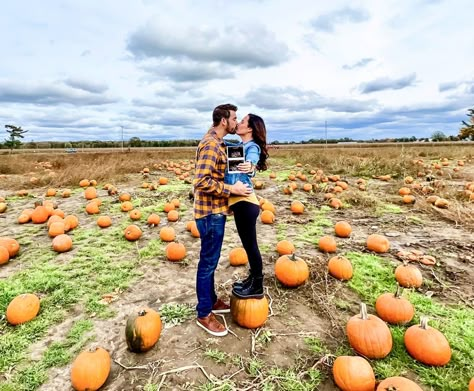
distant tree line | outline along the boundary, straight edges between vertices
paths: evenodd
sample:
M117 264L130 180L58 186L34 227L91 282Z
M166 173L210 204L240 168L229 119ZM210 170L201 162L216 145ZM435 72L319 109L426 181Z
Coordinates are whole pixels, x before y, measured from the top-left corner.
M127 141L91 141L43 142L22 142L24 135L29 130L24 130L20 127L13 125L4 125L8 136L3 143L0 143L0 149L8 149L12 150L17 148L34 149L51 148L62 149L60 148L68 149L72 148L78 150L82 148L112 148L161 147L194 147L198 145L200 140L195 139L179 140L142 140L138 137L133 137ZM470 140L474 141L474 108L467 110L468 121L462 121L462 125L457 136L447 136L441 131L437 131L433 132L430 138L418 138L414 136L409 137L391 138L364 140L357 140L347 137L335 139L312 138L308 140L300 141L282 141L274 140L269 144L274 145L297 144L314 144L359 143L407 142L450 141Z

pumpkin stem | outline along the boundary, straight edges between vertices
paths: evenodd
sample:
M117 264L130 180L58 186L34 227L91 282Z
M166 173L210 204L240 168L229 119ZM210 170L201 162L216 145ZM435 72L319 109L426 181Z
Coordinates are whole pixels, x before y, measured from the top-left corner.
M147 314L146 310L143 309L138 312L138 316L145 316Z
M294 252L290 255L292 256L289 258L293 261L296 261L296 256Z
M394 297L397 298L401 297L403 291L403 287L402 287L399 285L397 285L397 289L395 294Z
M368 316L366 304L362 302L360 304L360 315L361 319L366 320L368 320Z
M420 319L420 327L425 330L427 329L428 325L428 317L424 316L423 315Z

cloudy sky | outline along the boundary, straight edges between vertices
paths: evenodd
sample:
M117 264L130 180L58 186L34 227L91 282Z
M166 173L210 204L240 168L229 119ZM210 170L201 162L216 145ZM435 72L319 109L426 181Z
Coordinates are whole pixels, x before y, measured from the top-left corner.
M456 135L468 108L474 107L474 29L471 0L335 0L328 2L309 0L241 0L233 2L220 0L73 0L16 0L2 3L0 18L0 125L13 124L29 130L24 141L57 140L121 140L122 125L125 141L135 136L144 139L199 139L210 125L213 107L221 103L233 102L239 106L238 117L252 111L266 120L269 141L296 141L324 137L326 120L329 138L349 137L359 139L412 136L429 137L435 130Z

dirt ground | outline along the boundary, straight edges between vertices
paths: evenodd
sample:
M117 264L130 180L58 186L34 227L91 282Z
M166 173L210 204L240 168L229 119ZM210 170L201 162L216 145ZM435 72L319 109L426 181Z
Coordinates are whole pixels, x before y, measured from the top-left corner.
M273 269L277 254L275 249L278 225L264 225L258 222L258 237L260 246L272 249L264 254L265 287L272 302L272 312L263 329L272 333L270 343L251 346L257 332L239 327L228 314L224 318L232 332L223 338L212 337L196 326L194 317L177 326L165 327L157 345L147 353L137 354L128 352L124 336L125 323L128 316L144 305L158 309L163 303L184 303L194 306L196 302L194 281L199 255L200 241L188 235L186 243L188 266L170 263L155 269L143 265L143 275L109 305L117 312L116 318L104 320L94 319L94 332L98 344L110 352L113 360L111 374L102 390L143 390L147 383L160 384L160 389L173 390L193 389L211 380L216 381L214 389L219 389L219 379L230 378L245 389L261 389L263 384L252 384L248 376L235 361L220 364L202 355L206 349L218 349L234 357L259 358L269 366L291 367L309 352L302 338L315 335L327 346L333 348L345 339L344 326L348 318L357 312L358 298L345 284L328 278L326 267L328 256L318 251L316 244L302 244L298 249L299 255L307 261L311 269L310 281L300 288L290 290L282 288L275 279ZM351 238L340 242L340 252L365 251L365 240L368 234L376 232L385 233L390 239L392 247L389 254L384 255L396 263L401 261L395 256L399 249L418 249L437 256L438 265L435 269L421 265L422 274L433 282L429 289L434 298L449 303L463 303L474 307L474 236L472 231L419 210L414 206L400 206L403 213L374 215L362 206L329 211L326 216L333 222L340 220L350 221L353 228ZM258 195L273 201L277 210L277 223L284 222L288 224L287 236L288 240L297 240L303 226L312 219L315 211L323 204L322 195L297 192L297 198L303 201L308 208L302 217L293 216L289 211L290 197L282 195L281 184L270 180L264 176L265 188L257 191ZM229 218L220 261L216 274L219 295L227 299L231 292L232 282L246 275L246 267L231 267L228 262L228 251L241 244L233 221ZM53 327L41 341L30 347L31 359L38 359L49 344L64 335L74 321L84 317L81 305L77 305L65 321ZM0 218L0 236L20 237L26 226L13 223L19 211L32 204L32 198L12 202L7 218ZM39 390L70 390L70 366L52 369L48 380ZM187 191L182 191L178 196L188 209L173 226L182 236L186 234L185 223L192 218L192 204ZM318 389L323 390L336 390L326 362L308 362L328 375ZM72 211L82 209L83 201L78 193L71 198L58 200L62 209ZM0 278L6 278L29 265L13 260L8 266L0 268ZM121 191L136 192L142 180L140 175L130 176L129 182L118 184ZM334 311L326 299L335 295L351 304L349 309ZM374 181L370 191L385 192L386 183ZM81 226L93 225L87 215L79 216ZM423 224L410 224L407 216L416 216ZM145 232L143 241L156 236L155 232ZM12 192L2 190L0 196L9 196ZM42 195L43 189L34 189L32 193ZM66 259L74 255L65 253L58 256ZM332 234L332 227L322 229L327 234ZM37 235L35 240L50 240L41 235ZM352 186L356 178L348 178ZM99 195L105 197L106 191L100 191Z

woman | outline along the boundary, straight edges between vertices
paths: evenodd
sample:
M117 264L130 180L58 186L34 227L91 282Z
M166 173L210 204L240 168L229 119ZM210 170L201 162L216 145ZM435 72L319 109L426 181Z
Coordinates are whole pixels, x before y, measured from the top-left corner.
M231 196L229 199L229 206L233 213L238 233L240 237L242 244L248 255L250 270L249 276L244 280L234 284L232 293L236 296L242 298L263 298L263 274L262 259L257 242L256 223L260 210L259 202L254 192L250 196L246 197L242 196ZM240 136L244 147L245 163L239 164L239 169L243 173L232 174L226 173L225 178L225 183L233 184L240 180L240 181L253 187L251 179L255 174L256 170L263 171L267 169L266 161L268 157L268 153L266 143L266 129L265 124L262 118L253 114L247 114L238 125L236 134Z

